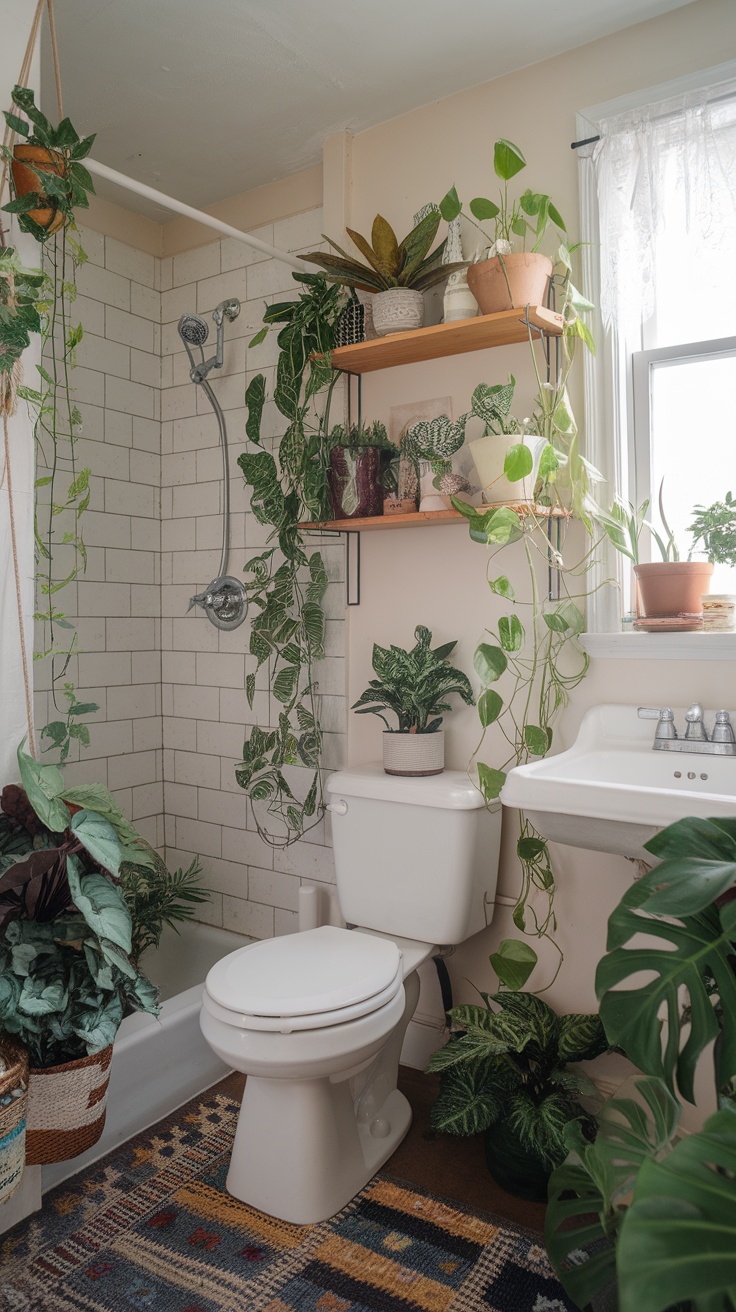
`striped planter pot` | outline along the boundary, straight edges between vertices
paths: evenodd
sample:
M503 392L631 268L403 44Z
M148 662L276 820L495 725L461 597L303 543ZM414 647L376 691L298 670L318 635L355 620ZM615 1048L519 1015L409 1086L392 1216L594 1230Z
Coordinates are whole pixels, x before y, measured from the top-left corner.
M98 1053L54 1067L30 1069L29 1080L26 1149L26 1161L28 1165L45 1164L67 1160L85 1151L97 1142L105 1125L106 1102L113 1048L109 1046Z
M28 1078L28 1057L25 1047L16 1040L5 1035L0 1035L0 1203L6 1202L20 1183L24 1168L25 1156L26 1122Z
M432 733L409 733L385 731L382 735L384 772L393 775L422 777L442 773L444 768L444 730L439 730Z

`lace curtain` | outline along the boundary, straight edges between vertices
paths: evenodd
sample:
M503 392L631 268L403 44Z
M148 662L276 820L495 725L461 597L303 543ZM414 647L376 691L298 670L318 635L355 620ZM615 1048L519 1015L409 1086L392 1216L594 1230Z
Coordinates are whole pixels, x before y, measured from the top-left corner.
M600 137L593 154L600 223L600 304L603 321L627 339L656 314L658 345L715 337L734 330L732 306L736 280L736 80L637 108L600 122Z

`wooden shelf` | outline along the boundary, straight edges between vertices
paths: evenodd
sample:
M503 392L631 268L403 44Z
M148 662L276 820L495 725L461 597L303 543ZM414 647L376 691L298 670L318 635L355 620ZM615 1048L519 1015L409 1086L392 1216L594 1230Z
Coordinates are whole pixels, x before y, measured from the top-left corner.
M528 336L525 311L513 309L498 313L423 328L333 349L331 357L334 368L355 374L362 374L382 369L526 341ZM562 315L537 305L528 309L529 321L533 328L558 337L563 331Z
M299 530L317 532L321 531L355 533L392 529L405 529L456 523L467 523L466 518L453 508L439 511L400 513L364 518L358 518L298 524ZM534 506L534 513L540 518L567 518L566 512L560 509L543 506ZM528 507L520 503L501 503L514 509L521 515L528 511ZM500 507L488 505L476 508L481 512Z

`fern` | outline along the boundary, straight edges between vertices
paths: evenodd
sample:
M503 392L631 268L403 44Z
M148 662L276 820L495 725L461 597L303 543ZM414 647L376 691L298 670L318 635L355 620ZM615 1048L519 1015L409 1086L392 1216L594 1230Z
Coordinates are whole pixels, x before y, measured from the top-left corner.
M193 918L196 906L209 900L210 892L198 885L202 870L195 858L186 870L180 869L170 873L163 860L150 848L146 865L127 861L121 866L120 881L124 898L132 919L132 942L131 957L135 965L147 949L158 947L164 927L168 926L178 932L177 925Z

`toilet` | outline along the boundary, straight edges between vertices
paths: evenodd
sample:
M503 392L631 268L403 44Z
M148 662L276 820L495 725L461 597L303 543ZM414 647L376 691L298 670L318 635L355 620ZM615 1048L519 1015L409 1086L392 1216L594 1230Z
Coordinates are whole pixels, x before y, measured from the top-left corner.
M402 1043L419 997L418 967L441 946L458 945L491 921L497 878L502 814L486 809L481 794L464 773L451 771L424 778L389 776L379 764L337 772L328 781L338 899L349 930L326 925L247 945L225 956L208 972L200 1021L204 1037L223 1062L248 1075L226 1183L230 1195L287 1223L310 1224L329 1218L357 1194L400 1144L411 1123L411 1106L396 1086Z

